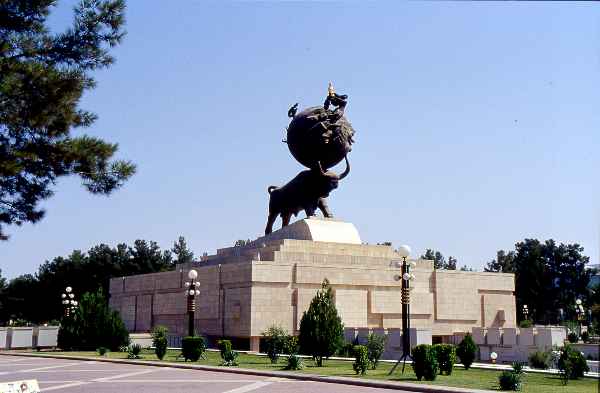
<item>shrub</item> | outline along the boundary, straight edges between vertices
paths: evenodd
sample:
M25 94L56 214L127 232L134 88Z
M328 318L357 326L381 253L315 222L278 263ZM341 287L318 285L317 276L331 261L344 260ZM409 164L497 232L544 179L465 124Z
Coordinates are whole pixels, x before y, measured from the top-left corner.
M567 338L570 343L577 343L579 339L579 338L578 334L574 332L570 332L567 337Z
M472 336L468 333L459 344L456 350L456 353L464 367L468 370L475 359L477 351L477 346L473 340Z
M199 360L203 356L206 349L206 342L203 336L187 336L182 339L182 356L184 357L185 361L189 360L195 362Z
M101 356L105 356L107 354L108 350L106 347L99 347L97 350L98 354Z
M155 353L159 360L163 359L167 351L168 342L167 337L168 329L163 326L155 326L152 332L152 337L153 345L155 348Z
M296 354L289 354L287 358L287 364L285 368L287 370L301 370L304 366L301 358Z
M432 348L434 352L439 366L439 371L441 375L444 371L448 375L452 374L454 364L456 361L456 349L454 345L448 344L435 344Z
M560 356L557 363L561 379L565 385L572 379L575 380L584 377L584 373L589 371L589 368L585 359L582 353L575 350L569 345L565 345L560 352Z
M589 342L589 337L590 339L589 333L586 331L585 331L581 333L581 338L585 343Z
M500 387L501 390L520 391L522 387L523 364L519 362L515 362L512 364L513 370L511 371L503 371L498 378Z
M288 334L284 329L275 325L273 325L266 330L268 331L261 333L265 339L266 348L266 352L272 364L277 363L279 356L283 352L286 341Z
M283 351L288 355L297 354L299 349L298 338L297 336L289 335L285 338L285 339Z
M237 352L232 350L232 345L230 340L219 340L217 344L220 351L221 358L223 360L221 364L223 366L237 366L238 364L236 360L238 356Z
M549 369L551 360L549 352L537 351L530 354L528 360L529 360L529 364L532 368L539 369Z
M355 345L359 345L357 344L348 342L344 342L340 347L337 352L336 351L337 356L344 357L352 357L353 353L353 349Z
M357 375L358 374L364 375L370 363L368 355L368 348L363 345L357 345L353 347L353 352L355 357L355 361L353 364L353 368Z
M120 347L128 344L129 340L129 334L117 311L112 311L108 308L108 304L101 289L95 293L86 293L81 297L79 306L71 316L63 318L58 336L58 346L65 350L82 350L93 351L100 347L105 347L112 351L117 351Z
M142 349L141 345L137 344L133 344L129 346L127 358L130 359L139 359L143 358L140 355Z
M520 321L519 326L521 328L529 328L533 326L533 324L531 320L528 319Z
M432 381L436 379L438 372L438 365L435 353L431 345L426 344L422 344L415 347L412 352L413 361L412 366L416 376L419 381L424 377L427 380Z
M316 295L312 300L308 309L303 315L300 324L300 328L299 341L302 352L311 355L315 361L318 368L322 366L323 359L332 356L341 345L343 341L343 325L336 308L332 289L327 279L322 282L322 289L318 291Z
M382 355L385 349L386 336L379 335L372 333L370 333L367 339L367 344L368 358L372 369L376 369L378 362Z

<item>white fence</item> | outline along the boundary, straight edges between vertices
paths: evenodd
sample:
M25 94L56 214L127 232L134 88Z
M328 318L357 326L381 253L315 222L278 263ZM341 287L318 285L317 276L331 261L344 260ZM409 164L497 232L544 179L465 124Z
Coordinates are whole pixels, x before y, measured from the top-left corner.
M37 348L51 348L57 346L58 326L42 326L38 327L0 327L0 349L14 349Z

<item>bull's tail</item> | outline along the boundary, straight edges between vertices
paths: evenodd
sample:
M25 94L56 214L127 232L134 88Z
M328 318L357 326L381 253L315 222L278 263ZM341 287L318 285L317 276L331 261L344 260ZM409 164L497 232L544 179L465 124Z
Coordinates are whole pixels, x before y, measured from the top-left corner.
M278 188L279 187L274 186L270 186L269 188L268 186L268 192L270 195L272 191Z

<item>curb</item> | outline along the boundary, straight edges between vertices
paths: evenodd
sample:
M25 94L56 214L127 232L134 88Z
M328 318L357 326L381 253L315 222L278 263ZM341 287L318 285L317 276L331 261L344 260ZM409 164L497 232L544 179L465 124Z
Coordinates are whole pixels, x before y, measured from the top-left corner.
M238 374L292 379L297 380L341 384L365 387L390 389L395 390L401 390L413 392L438 393L497 393L489 390L461 388L443 386L425 385L402 382L388 382L345 377L337 377L321 376L314 374L303 374L280 371L267 371L239 368L231 368L212 366L187 364L153 361L144 361L124 359L113 359L98 357L89 357L62 355L0 352L0 355L11 356L39 357L85 361L90 361L147 366L197 370Z

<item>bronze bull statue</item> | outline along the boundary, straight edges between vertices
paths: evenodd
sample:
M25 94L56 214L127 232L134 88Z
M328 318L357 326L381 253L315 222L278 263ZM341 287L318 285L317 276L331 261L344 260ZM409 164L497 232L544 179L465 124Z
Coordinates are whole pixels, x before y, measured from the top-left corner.
M268 234L272 232L273 225L278 215L281 215L282 221L282 226L288 226L292 215L296 216L301 210L305 211L307 217L314 216L317 208L320 209L325 217L332 217L331 211L329 210L326 199L331 191L337 188L339 181L345 178L350 173L350 166L347 157L345 157L346 167L345 171L339 176L332 171L324 171L320 163L314 168L300 172L298 175L282 187L271 186L267 188L270 195L268 220L264 234Z

